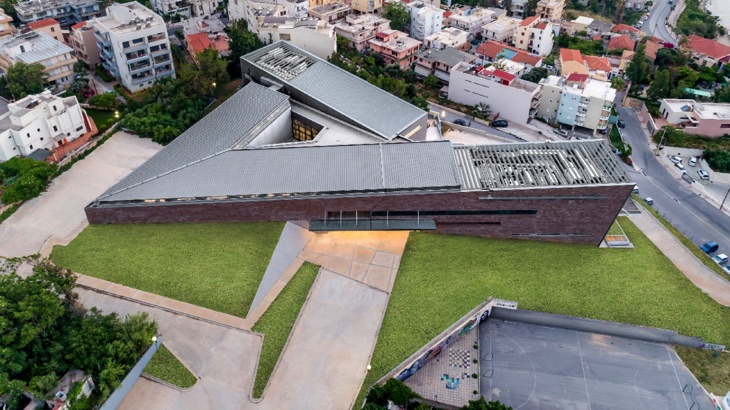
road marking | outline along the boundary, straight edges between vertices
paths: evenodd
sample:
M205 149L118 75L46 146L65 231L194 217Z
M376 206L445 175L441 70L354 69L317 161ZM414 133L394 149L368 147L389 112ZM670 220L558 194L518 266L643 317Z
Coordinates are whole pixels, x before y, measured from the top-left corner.
M676 368L674 364L674 360L668 348L665 344L665 348L670 359L670 361L673 367L675 375L677 379L680 390L681 392L682 388L682 385L677 372ZM686 395L682 393L687 408L689 408L689 404L687 400Z
M587 398L588 400L588 406L589 410L591 409L591 405L588 388L587 381L584 364L582 355L582 351L580 343L580 336L578 332L576 332L576 334L578 345L580 359L581 363L581 367L583 372L583 376L585 384Z

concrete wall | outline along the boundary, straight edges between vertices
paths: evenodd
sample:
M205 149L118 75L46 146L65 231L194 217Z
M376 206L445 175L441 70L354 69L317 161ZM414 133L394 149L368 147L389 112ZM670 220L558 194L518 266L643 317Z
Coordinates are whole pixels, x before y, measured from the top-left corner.
M448 97L452 101L463 104L473 106L479 103L484 103L490 106L492 114L499 114L499 117L522 124L526 124L529 118L529 114L533 93L525 90L500 84L490 80L456 70L452 70L450 77Z
M593 244L599 244L631 192L633 184L566 188L509 189L491 191L491 195L483 191L469 192L379 193L370 195L326 197L292 197L269 199L202 201L195 203L149 203L90 205L85 209L89 222L93 224L117 223L264 221L321 220L327 212L358 212L361 219L374 211L482 211L478 214L420 216L420 218L435 220L437 233ZM388 216L392 219L415 219L415 216ZM375 215L374 219L386 219Z

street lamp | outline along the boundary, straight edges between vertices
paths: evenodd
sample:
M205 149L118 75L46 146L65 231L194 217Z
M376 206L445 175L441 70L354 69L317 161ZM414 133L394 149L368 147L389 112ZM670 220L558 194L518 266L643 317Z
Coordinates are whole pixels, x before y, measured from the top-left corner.
M119 112L117 111L115 111L115 118L118 119L119 117Z
M441 116L443 118L445 118L446 114L447 113L443 110L442 109Z

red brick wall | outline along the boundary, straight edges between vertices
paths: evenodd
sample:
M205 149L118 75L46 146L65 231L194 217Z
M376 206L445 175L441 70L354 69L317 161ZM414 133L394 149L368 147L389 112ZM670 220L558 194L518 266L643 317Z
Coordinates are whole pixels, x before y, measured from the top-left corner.
M421 210L538 210L534 215L469 215L428 217L436 220L437 232L442 233L497 237L538 239L552 241L599 244L632 190L632 186L598 186L592 187L531 189L493 192L490 200L487 192L471 192L380 195L336 198L275 199L271 200L242 200L238 202L211 201L192 204L157 203L153 204L90 206L85 209L90 224L113 223L211 222L234 221L274 221L323 219L326 212L351 211L367 212L372 211ZM517 234L538 234L543 236L514 236Z

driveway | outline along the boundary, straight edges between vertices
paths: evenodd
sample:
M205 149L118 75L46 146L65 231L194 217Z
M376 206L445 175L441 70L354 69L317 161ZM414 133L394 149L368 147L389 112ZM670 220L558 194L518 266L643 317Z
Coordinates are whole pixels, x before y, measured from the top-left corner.
M67 243L81 231L88 223L83 208L110 187L132 171L162 148L158 143L122 132L118 132L86 158L78 162L69 170L54 180L46 191L39 197L26 202L18 211L0 225L0 257L17 257L40 253L45 243Z

